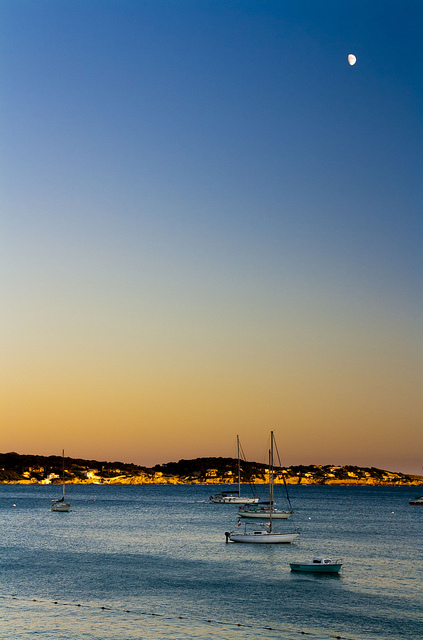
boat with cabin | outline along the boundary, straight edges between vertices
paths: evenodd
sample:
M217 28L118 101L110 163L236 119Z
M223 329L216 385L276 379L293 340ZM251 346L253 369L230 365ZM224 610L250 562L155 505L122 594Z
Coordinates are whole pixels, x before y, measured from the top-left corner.
M310 561L305 561L294 563L290 563L291 571L305 572L324 573L339 573L339 572L343 564L343 560L339 558L334 560L318 556Z

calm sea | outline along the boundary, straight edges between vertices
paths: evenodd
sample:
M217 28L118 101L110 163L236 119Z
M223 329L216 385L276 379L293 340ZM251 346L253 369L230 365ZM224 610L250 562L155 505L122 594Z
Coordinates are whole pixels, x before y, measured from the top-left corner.
M1 639L84 640L180 639L201 638L233 640L252 640L266 638L326 640L338 637L354 640L422 638L422 550L423 507L408 506L408 500L423 490L411 487L360 487L294 486L289 489L296 514L288 521L279 521L275 528L288 531L300 527L302 534L297 545L252 545L226 544L224 533L237 527L237 506L210 504L207 497L220 487L194 486L67 486L67 494L74 510L68 514L50 512L51 498L60 497L60 488L48 486L1 485L0 489L1 505ZM289 562L312 558L316 554L343 557L344 565L339 576L318 576L290 573Z

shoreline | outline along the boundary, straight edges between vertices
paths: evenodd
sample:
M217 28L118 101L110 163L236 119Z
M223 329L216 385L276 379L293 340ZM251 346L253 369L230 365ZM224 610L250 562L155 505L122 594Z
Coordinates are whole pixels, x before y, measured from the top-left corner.
M192 479L186 480L174 477L151 480L134 476L124 478L116 478L104 479L96 481L90 480L79 480L65 481L65 485L95 485L99 486L118 485L179 485L204 486L224 488L229 491L233 488L235 489L238 485L219 482L196 481ZM382 481L372 478L367 481L343 480L339 480L330 478L323 480L319 480L291 478L286 478L286 484L292 486L338 486L342 487L359 486L363 487L368 486L379 487L388 486L423 487L423 477L417 477L406 481ZM26 479L20 480L0 480L0 485L62 486L62 483L57 481L49 482ZM265 480L254 480L253 484L259 486L264 486L268 484ZM284 485L283 481L275 481L274 485ZM249 486L246 482L242 486Z
M100 461L56 456L24 455L13 452L4 454L0 454L0 484L45 485L60 485L64 482L70 485L103 485L107 484L118 485L171 485L199 485L224 488L234 490L240 480L243 485L267 485L269 481L269 466L262 463L242 461L240 469L235 458L199 458L146 467L129 463ZM273 468L273 482L278 485L381 486L423 486L423 475L409 474L372 467L363 467L352 465L312 465L279 466Z

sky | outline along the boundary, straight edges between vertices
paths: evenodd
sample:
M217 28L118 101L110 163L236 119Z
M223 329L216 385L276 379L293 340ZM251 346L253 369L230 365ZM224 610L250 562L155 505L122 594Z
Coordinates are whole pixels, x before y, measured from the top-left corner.
M419 0L259 0L2 0L0 7L0 317L0 451L49 455L64 453L71 457L128 462L147 466L203 456L236 456L237 433L248 460L266 462L270 430L275 432L283 465L324 464L371 466L408 473L422 473L423 359L422 337L423 69L423 3ZM358 59L353 67L347 63L350 52Z

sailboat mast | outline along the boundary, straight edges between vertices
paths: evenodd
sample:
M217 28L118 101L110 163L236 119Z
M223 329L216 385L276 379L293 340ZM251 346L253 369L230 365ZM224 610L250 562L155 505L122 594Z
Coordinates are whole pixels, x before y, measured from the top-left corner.
M240 491L241 478L240 473L240 452L239 435L237 435L237 443L238 463L238 496L239 498L241 494Z
M269 498L270 508L269 512L270 522L270 527L269 529L272 533L272 522L273 500L273 480L274 482L273 473L273 431L271 431L271 444L269 454Z
M62 477L63 495L63 501L65 497L65 487L64 470L64 450L62 450Z

